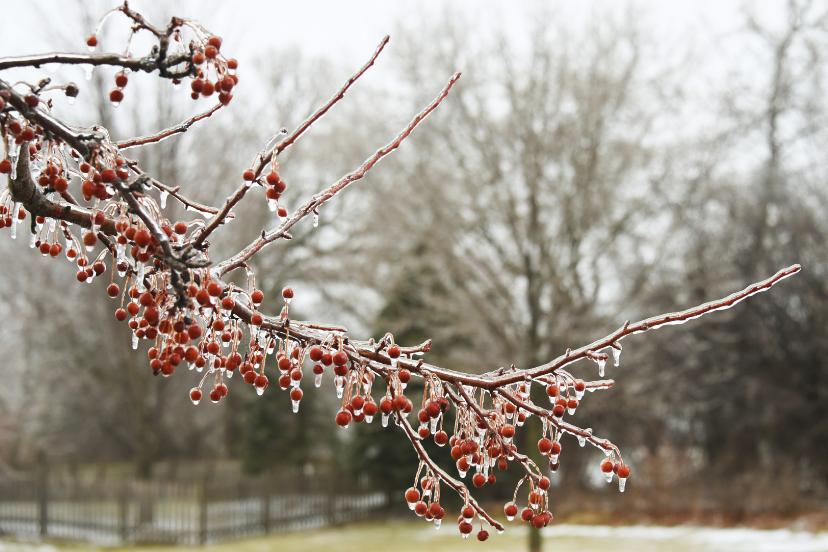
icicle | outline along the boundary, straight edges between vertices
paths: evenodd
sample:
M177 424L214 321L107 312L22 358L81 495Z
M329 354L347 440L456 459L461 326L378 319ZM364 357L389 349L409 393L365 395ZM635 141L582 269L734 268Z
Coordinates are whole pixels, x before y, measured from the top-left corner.
M293 413L298 413L300 400L298 401L292 400L292 405Z
M344 390L344 377L336 376L335 379L335 385L337 396L337 398L342 398Z
M615 344L618 348L613 347L612 350L614 362L614 367L618 367L620 362L621 348L620 344L617 343Z
M73 105L75 102L76 98L73 96L71 96L67 95L66 97L69 105Z
M15 202L13 207L12 216L12 222L11 235L12 239L16 239L16 232L17 226L19 222L18 214L20 209L20 203Z
M92 77L94 67L91 65L86 65L84 66L85 74L85 80L90 81Z
M314 383L317 388L321 387L322 382L322 378L323 374L316 374L315 376Z
M434 525L436 530L439 530L441 526L441 519L434 519Z
M195 364L191 362L188 362L188 370L193 370L195 366Z
M313 227L318 227L319 220L319 216L318 213L314 213L313 218ZM439 528L439 524L437 527ZM438 521L440 520L435 520Z
M611 483L611 482L613 478L613 472L611 471L605 474L605 475L607 483Z
M577 436L577 437L579 445L582 447L584 447L586 442L586 438L584 436L580 435Z
M263 395L264 391L264 387L256 387L256 391L259 396Z
M133 350L136 350L138 346L138 338L136 334L136 333L133 332L132 337L132 346Z
M169 195L169 194L166 190L162 190L160 193L160 206L162 209L166 208L167 199Z
M396 358L391 358L391 364L392 368L397 368L398 364L398 359Z
M626 478L619 478L619 488L620 492L624 492L625 488Z
M381 423L382 421L382 427L387 427L390 414L383 413L382 416Z
M432 434L436 433L437 426L439 418L435 418L430 420L430 431Z
M601 359L597 361L599 370L599 377L604 377L605 371L606 360L605 359Z
M29 242L29 246L30 248L34 248L37 240L37 234L35 233L31 233L30 235Z
M144 291L144 285L145 263L139 262L137 265L137 269L136 284L139 291Z

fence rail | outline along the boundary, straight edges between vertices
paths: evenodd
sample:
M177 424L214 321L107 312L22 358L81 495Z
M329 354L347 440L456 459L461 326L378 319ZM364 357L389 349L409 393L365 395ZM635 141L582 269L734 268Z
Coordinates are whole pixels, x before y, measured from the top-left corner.
M129 478L88 479L42 475L0 479L0 532L21 535L37 535L111 543L131 542L146 543L202 544L279 532L341 524L381 515L389 501L385 493L374 490L368 485L337 476L312 477L293 475L281 479L232 477L208 478L191 481L157 480L146 481Z

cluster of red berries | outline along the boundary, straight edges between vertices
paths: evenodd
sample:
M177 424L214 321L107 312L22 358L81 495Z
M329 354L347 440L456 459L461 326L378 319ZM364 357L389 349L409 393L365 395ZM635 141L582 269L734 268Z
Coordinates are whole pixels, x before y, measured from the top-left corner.
M238 78L235 73L239 63L234 59L226 60L220 53L222 42L221 38L213 36L204 43L197 44L198 51L193 57L193 62L198 68L197 76L191 83L191 96L195 101L201 97L208 97L218 92L218 101L224 105L229 104L233 97L231 93L238 82ZM215 76L215 81L210 81L209 74L212 66Z

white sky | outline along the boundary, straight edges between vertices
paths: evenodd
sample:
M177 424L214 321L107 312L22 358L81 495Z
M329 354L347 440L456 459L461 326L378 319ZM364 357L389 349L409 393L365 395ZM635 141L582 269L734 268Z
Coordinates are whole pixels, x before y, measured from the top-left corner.
M582 19L597 11L616 10L628 3L607 0L590 2L522 0L499 1L491 0L303 0L164 2L165 10L196 19L209 29L221 35L242 61L268 49L296 45L309 53L324 54L352 64L362 62L385 34L392 34L398 21L417 16L421 10L435 19L443 15L445 6L450 6L484 25L499 25L512 37L524 36L531 23L525 13L541 3L551 7L565 19ZM739 25L742 0L644 0L633 2L648 24L666 40L691 33L726 33ZM44 16L55 26L72 20L77 0L51 0L19 1L3 0L3 16L0 20L0 56L29 54L45 46L45 37L35 29ZM139 12L156 3L150 0L134 0L129 4ZM87 0L88 4L99 5L102 11L118 4L99 0ZM755 2L754 7L780 4L775 2ZM178 8L165 8L178 3Z

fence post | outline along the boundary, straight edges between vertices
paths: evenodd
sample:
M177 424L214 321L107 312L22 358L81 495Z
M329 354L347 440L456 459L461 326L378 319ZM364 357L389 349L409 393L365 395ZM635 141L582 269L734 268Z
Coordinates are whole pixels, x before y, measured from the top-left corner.
M121 481L118 499L118 534L122 542L126 542L128 538L127 520L128 512L129 490L128 488L129 482L125 479Z
M47 466L44 461L41 465L38 474L38 482L37 486L38 496L38 518L40 535L45 536L48 534L48 494L49 474Z
M261 522L263 526L264 533L268 534L272 531L271 514L271 499L272 481L269 474L264 477L262 484L262 492L263 490L261 514L262 517Z
M207 477L205 476L198 485L197 496L198 494L199 520L199 530L198 541L200 545L204 545L207 543L208 533L208 508L207 485Z

